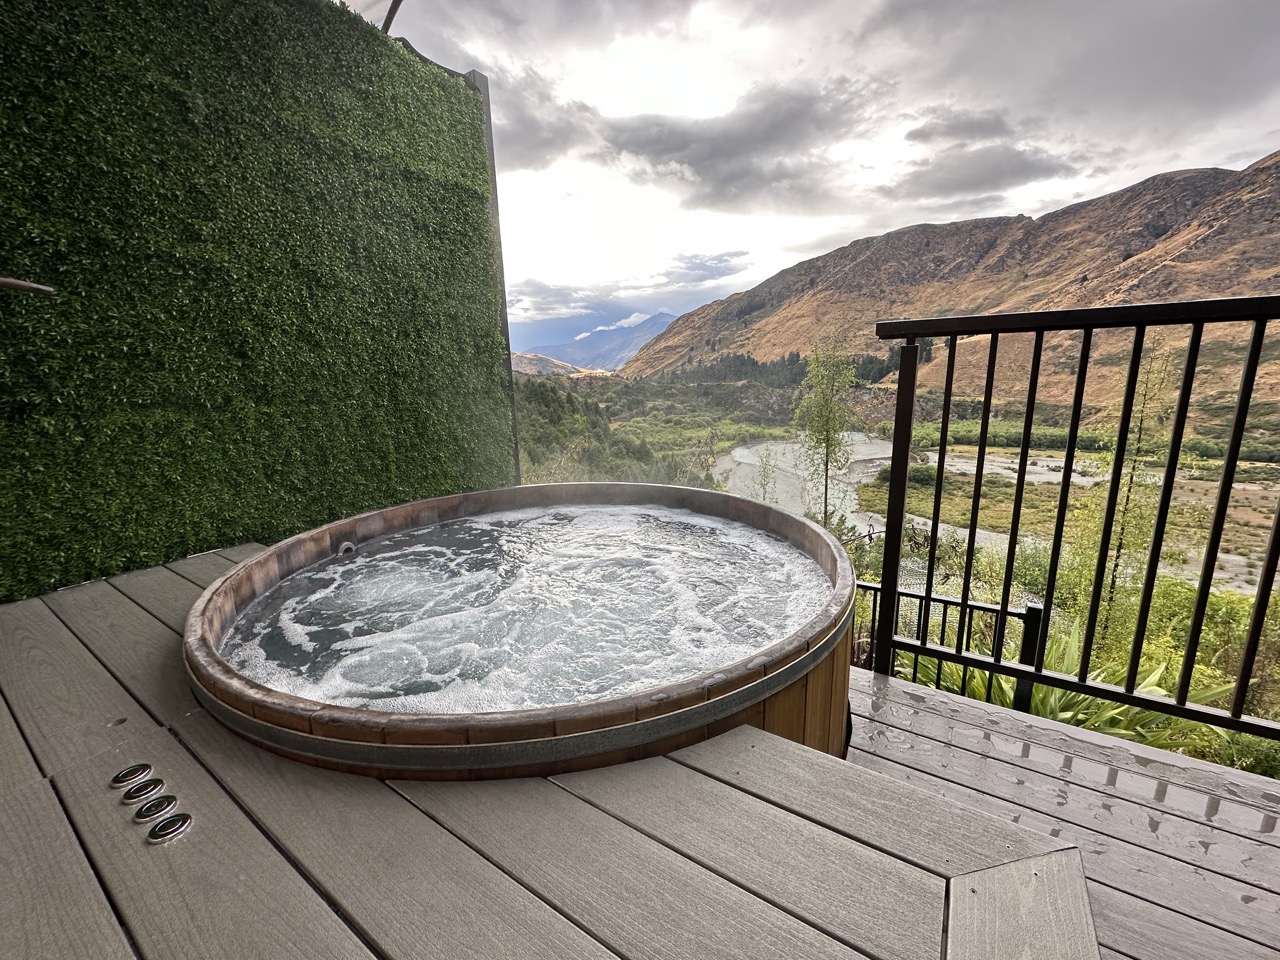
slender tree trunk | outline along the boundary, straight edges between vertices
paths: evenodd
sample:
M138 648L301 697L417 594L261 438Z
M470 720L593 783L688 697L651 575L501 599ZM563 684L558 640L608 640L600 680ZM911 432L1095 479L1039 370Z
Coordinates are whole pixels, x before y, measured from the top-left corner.
M1137 447L1131 460L1126 479L1123 501L1120 506L1118 530L1114 546L1115 554L1111 565L1104 618L1100 635L1105 639L1109 632L1112 614L1112 608L1116 598L1119 575L1129 519L1129 511L1136 479L1138 461L1141 451L1144 418L1140 417L1137 434Z
M829 522L828 493L829 483L829 466L830 460L829 445L824 452L824 474L823 478L824 482L823 498L823 527L827 526Z
M1115 554L1111 564L1106 603L1100 637L1105 639L1108 635L1112 618L1113 606L1118 590L1118 580L1122 562L1122 555L1131 518L1130 511L1134 495L1139 463L1144 453L1144 441L1146 422L1153 396L1164 387L1168 377L1168 358L1166 353L1159 367L1153 366L1160 361L1160 357L1153 357L1152 364L1147 367L1142 378L1135 437L1124 487L1124 493L1118 516L1118 528L1114 546ZM1168 456L1177 456L1177 451L1170 450Z

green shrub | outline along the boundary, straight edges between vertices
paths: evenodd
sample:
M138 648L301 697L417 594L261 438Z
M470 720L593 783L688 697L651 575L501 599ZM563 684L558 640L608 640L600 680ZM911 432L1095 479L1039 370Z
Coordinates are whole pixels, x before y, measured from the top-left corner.
M1043 684L1035 684L1031 693L1031 714L1164 749L1209 750L1220 748L1226 733L1216 727L1142 708L1118 703ZM902 654L898 656L897 674L907 680L912 676L912 659L918 660L916 679L919 683L975 699L988 700L987 689L990 681L990 703L1013 709L1016 687L1016 679L971 668L967 670L955 663ZM1044 665L1045 671L1062 674L1074 673L1081 655L1078 623L1066 636L1052 638L1048 646ZM1136 692L1152 697L1169 698L1170 694L1159 684L1166 667L1162 665L1142 667L1136 679ZM1211 704L1232 690L1229 683L1194 691L1188 698L1191 703ZM1089 671L1089 682L1123 685L1125 677L1122 668L1108 667ZM987 643L975 643L975 650L990 654Z

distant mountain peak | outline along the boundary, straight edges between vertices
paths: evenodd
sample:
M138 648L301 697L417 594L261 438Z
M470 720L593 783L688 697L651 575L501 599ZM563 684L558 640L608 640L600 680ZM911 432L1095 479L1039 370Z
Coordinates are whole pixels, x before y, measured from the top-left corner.
M616 370L629 360L644 344L667 328L676 317L665 313L658 313L630 326L616 325L610 328L593 330L570 343L531 347L526 352L556 359L579 367L607 370Z

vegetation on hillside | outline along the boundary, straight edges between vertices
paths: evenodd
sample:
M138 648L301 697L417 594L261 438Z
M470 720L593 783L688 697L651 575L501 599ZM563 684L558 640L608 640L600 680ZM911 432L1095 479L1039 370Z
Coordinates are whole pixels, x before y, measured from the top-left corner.
M790 411L782 397L770 396L768 388L752 390L726 384L693 387L679 384L630 383L617 378L577 379L517 377L516 402L522 473L525 483L610 480L715 487L711 471L717 457L741 443L788 436L786 424Z
M696 382L691 371L657 380L630 382L617 378L522 381L517 390L523 445L527 454L526 479L633 479L713 485L708 469L719 453L756 438L798 440L816 422L796 413L817 402L834 425L824 464L840 463L849 421L873 433L891 412L892 389L849 386L853 360L831 351L816 364L794 356L769 363L727 357L702 367ZM1117 510L1098 579L1104 513L1113 465L1115 431L1101 414L1079 436L1075 470L1099 482L1070 485L1062 552L1054 582L1046 667L1057 672L1076 673L1086 633L1092 637L1088 674L1103 683L1123 684L1140 615L1141 597L1165 459L1170 455L1166 383L1144 382L1121 469ZM1179 482L1144 632L1137 688L1158 697L1176 688L1196 597L1196 585L1179 571L1204 539L1206 526L1201 486L1212 492L1223 465L1182 444ZM1037 684L1031 708L1040 715L1265 774L1280 776L1280 744ZM1049 565L1058 507L1066 420L1058 409L1037 406L1030 461L1040 474L1023 492L1005 630L1002 657L1017 658L1022 640L1019 610L1049 594ZM957 596L969 558L967 535L975 498L973 474L956 468L976 453L978 407L967 398L953 400L941 520L962 532L944 532L932 546L928 527L918 523L905 535L904 566L910 586L920 590L931 545L935 556L935 594ZM1190 701L1223 707L1239 669L1253 598L1222 583L1209 594ZM1010 706L1014 681L981 671L899 657L905 677ZM1250 715L1280 720L1280 604L1272 604L1246 707ZM813 514L846 543L861 583L880 580L883 541L829 506ZM1010 531L1017 486L1014 480L988 468L981 492L977 527L990 531ZM970 597L997 606L1003 599L1008 548L978 544L973 552ZM1015 402L1000 403L988 425L989 466L999 456L1007 469L1022 438L1024 408ZM932 517L936 466L917 461L909 467L908 513ZM937 442L938 398L925 393L913 441L918 460ZM758 448L754 496L770 500L779 467L768 447ZM884 513L888 468L857 489L861 509ZM989 653L997 637L995 616L977 612L966 646ZM1228 526L1230 550L1257 552L1264 536L1243 523ZM1275 485L1274 465L1242 464L1240 477ZM839 474L820 467L809 472L812 504L822 503L822 482ZM1258 512L1275 511L1275 487L1258 492ZM814 391L825 364L838 373L825 393ZM936 640L942 635L941 608L935 605L930 630ZM859 621L865 625L871 611L865 595L859 601ZM954 643L955 610L945 630ZM1256 583L1257 564L1250 560L1249 582Z
M809 371L808 360L794 350L784 357L770 361L761 361L747 354L723 354L705 362L700 360L690 366L662 372L658 378L665 383L703 384L747 381L772 387L793 388L800 386ZM856 379L865 383L877 383L899 368L899 347L890 347L886 356L867 354L843 356L844 360L853 368Z
M1115 463L1115 442L1101 425L1081 450L1075 466L1105 482L1070 486L1059 563L1052 584L1049 577L1061 482L1028 482L1022 494L1015 550L979 544L973 552L969 598L1018 611L1027 603L1052 600L1046 667L1059 673L1075 674L1081 667L1085 638L1093 643L1086 672L1104 683L1124 685L1134 644L1140 644L1139 689L1164 697L1178 685L1197 598L1198 563L1187 563L1203 552L1210 525L1204 505L1193 497L1194 477L1207 476L1215 489L1224 464L1200 459L1187 444L1170 449L1168 369L1157 356L1140 380L1122 463ZM1087 697L1077 697L1037 685L1032 709L1062 720L1064 712L1074 722L1274 776L1280 776L1280 744ZM905 572L924 570L931 547L936 553L934 593L959 595L969 557L967 532L978 496L978 529L1009 533L1018 489L1013 479L988 472L978 493L971 469L973 451L950 444L940 503L940 521L958 529L943 533L933 545L927 526L919 522L904 538ZM1190 701L1226 708L1238 674L1255 597L1220 581L1209 594L1190 686ZM1280 720L1280 603L1271 603L1246 702L1247 715ZM904 674L955 692L1003 703L1012 696L1012 680L939 662L899 658ZM1011 617L1002 630L993 614L976 614L965 646L986 653L1000 642L1004 659L1017 658L1022 641L1020 618ZM1149 607L1142 609L1143 586L1149 564L1166 460L1175 457L1181 474L1162 541ZM918 517L933 517L937 466L916 462L908 470L907 512ZM861 508L879 512L886 510L888 468L858 489ZM1259 547L1235 511L1229 517L1225 549L1248 555ZM1033 435L1034 461L1062 467L1053 427ZM996 447L1022 433L1022 418L994 420L988 425L988 446ZM860 575L878 580L880 543L863 543L857 548ZM927 629L936 643L944 633L955 643L955 615L945 627L936 606ZM1116 493L1113 521L1108 529L1105 519L1113 479ZM1250 559L1244 583L1257 587L1257 565ZM927 423L912 436L937 443ZM1276 510L1276 488L1264 493L1268 511ZM898 627L913 635L924 627L913 622ZM1251 467L1253 476L1269 476L1266 464ZM1011 557L1013 565L1009 595L1004 582ZM971 463L962 470L952 466L965 454Z

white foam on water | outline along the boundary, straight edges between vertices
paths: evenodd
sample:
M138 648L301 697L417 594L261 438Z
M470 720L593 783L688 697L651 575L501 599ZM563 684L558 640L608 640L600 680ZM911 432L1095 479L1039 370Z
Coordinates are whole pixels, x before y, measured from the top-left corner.
M647 506L577 506L494 513L382 538L348 556L331 558L290 576L252 604L234 624L221 653L236 670L274 689L327 703L385 711L452 714L521 709L589 701L661 686L739 661L785 637L811 619L832 597L832 586L816 561L783 540L751 526L682 510Z

